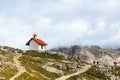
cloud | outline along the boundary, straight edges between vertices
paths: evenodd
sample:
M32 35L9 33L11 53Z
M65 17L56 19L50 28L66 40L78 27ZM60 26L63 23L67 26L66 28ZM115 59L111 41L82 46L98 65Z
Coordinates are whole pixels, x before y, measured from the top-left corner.
M0 35L3 40L3 41L0 42L2 45L6 45L16 47L18 46L22 48L25 43L26 37L25 39L26 34L30 35L28 34L30 33L26 33L29 31L25 31L29 28L27 25L23 24L21 20L17 18L11 17L13 18L8 17L10 18L0 18L1 20L0 27L1 25L0 29L1 27L0 31ZM24 44L21 44L22 43Z
M119 29L120 23L120 16L119 5L120 1L118 0L67 0L44 0L46 1L40 0L33 0L35 1L30 0L12 1L7 0L6 2L4 1L0 1L0 29L0 34L1 40L0 44L2 45L6 45L15 47L23 49L27 49L25 46L25 44L32 36L35 31L38 35L38 37L44 40L49 44L48 48L50 48L55 47L59 45L64 46L68 46L73 44L88 45L97 44L102 46L111 45L109 46L114 46L119 45L120 37L119 38L120 32L120 27Z

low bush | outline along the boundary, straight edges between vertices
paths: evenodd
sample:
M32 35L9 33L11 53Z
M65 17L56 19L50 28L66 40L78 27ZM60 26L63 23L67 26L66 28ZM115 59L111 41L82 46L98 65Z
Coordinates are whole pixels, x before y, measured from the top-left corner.
M32 71L32 70L40 73L40 74L43 74L44 76L47 76L48 78L51 78L52 80L60 76L60 75L57 74L57 73L49 72L49 71L47 71L47 70L41 67L39 62L34 61L34 59L32 59L32 57L28 57L27 59L25 56L21 57L20 60L23 66L26 68L26 70L28 70L28 73L31 70ZM30 59L31 58L31 59Z
M16 67L14 66L9 65L5 64L1 65L3 66L0 66L2 70L0 70L0 77L4 77L5 79L6 80L10 80L8 79L15 75L18 71Z
M45 80L43 79L38 79L34 77L31 76L25 72L16 78L14 79L17 80Z
M49 58L53 59L57 60L55 61L61 60L64 58L60 56L59 56L56 54L51 54L47 52L41 52L40 54L40 52L29 50L31 51L25 51L27 52L22 55L28 55L34 57L41 57L45 59Z

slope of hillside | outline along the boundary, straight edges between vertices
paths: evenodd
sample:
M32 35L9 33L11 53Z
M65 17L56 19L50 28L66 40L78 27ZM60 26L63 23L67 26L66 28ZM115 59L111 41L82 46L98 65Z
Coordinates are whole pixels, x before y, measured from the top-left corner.
M71 77L72 76L78 75L78 74L86 72L91 66L89 65L84 66L80 71L79 71L75 73L67 75L61 77L56 79L57 80L65 80Z
M107 60L112 60L113 58L108 55L101 56L96 58L92 53L86 50L81 51L82 56L89 55L91 56L88 59L80 57L81 61L73 58L70 57L72 56L69 56L63 53L59 52L54 52L50 51L44 52L30 51L32 50L26 51L25 51L18 49L13 48L5 46L0 46L0 80L62 80L60 79L69 80L115 80L113 79L119 80L120 78L120 67L118 66L102 65L101 64L96 65L96 64L93 66L90 64L83 62L84 60L85 61L84 59L88 60L89 63L89 59L94 59L105 62L106 61L111 62ZM89 68L84 67L87 65L92 66L92 67L91 68L87 67ZM119 57L115 58L117 59L114 58L114 60L119 60ZM88 53L85 53L86 52ZM83 70L84 69L86 70Z
M9 47L4 46L0 46L0 75L0 79L9 80L54 80L54 79L62 76L63 75L71 74L72 73L76 72L80 70L82 66L84 66L85 63L83 63L74 59L70 58L66 55L63 55L63 53L57 53L57 54L53 52L44 52L40 53L35 51L24 51L17 49L16 49Z
M120 67L118 67L114 69L113 70L109 69L106 68L102 69L98 66L95 65L93 66L87 71L83 73L73 76L69 77L67 80L120 80Z

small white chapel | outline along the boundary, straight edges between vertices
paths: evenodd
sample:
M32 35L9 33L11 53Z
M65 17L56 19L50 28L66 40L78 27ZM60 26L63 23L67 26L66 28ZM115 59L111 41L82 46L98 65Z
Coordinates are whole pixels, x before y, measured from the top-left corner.
M25 44L28 46L29 46L30 50L35 50L41 52L46 51L46 49L47 43L40 39L36 38L37 36L35 33L32 38Z

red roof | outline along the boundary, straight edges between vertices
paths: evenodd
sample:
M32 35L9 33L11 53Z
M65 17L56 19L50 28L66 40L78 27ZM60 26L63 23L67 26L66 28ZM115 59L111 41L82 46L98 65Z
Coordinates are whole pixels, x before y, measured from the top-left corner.
M32 38L25 44L28 45L29 45L30 41L33 40L37 43L41 45L46 45L48 44L43 41L43 40L36 38Z

